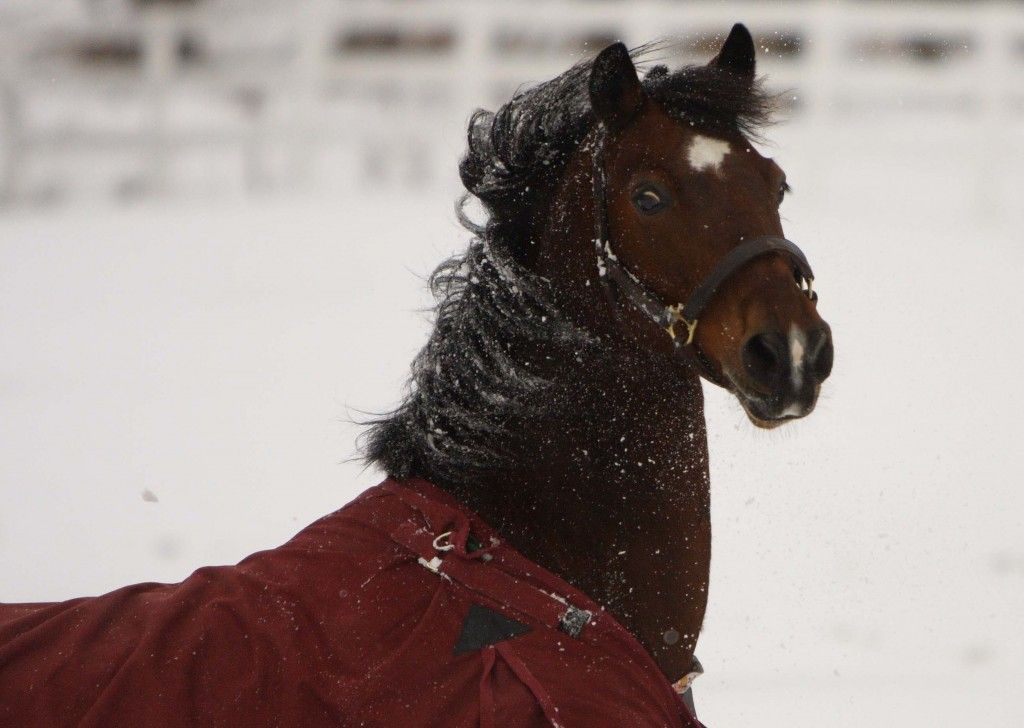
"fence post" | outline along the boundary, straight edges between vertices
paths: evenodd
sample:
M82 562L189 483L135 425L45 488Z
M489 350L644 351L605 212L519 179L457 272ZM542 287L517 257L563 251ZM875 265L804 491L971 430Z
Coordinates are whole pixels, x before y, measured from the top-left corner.
M976 186L978 214L984 219L991 219L1003 211L1003 179L1006 169L1004 158L1007 141L1004 128L1007 120L1004 116L1008 99L1002 75L1014 66L1011 54L1011 38L1003 23L1008 14L1006 5L997 2L987 4L977 10L979 14L976 37L979 43L975 64L977 69L980 137L977 169L978 179Z
M178 35L173 19L162 7L146 9L142 17L143 36L144 76L147 114L142 132L144 140L144 164L149 192L166 192L169 185L169 156L167 126L168 105L167 100L170 85L175 71Z
M459 7L459 22L455 25L458 47L454 61L458 78L459 92L456 97L459 107L457 111L466 120L475 109L483 105L491 103L490 96L492 89L487 89L486 78L486 69L492 60L491 51L497 24L488 12L481 12L484 3L476 2Z
M22 101L17 83L20 46L14 39L6 36L0 37L0 49L0 204L9 204L17 200L21 193L20 182L24 167L25 140L22 112Z
M819 0L808 14L804 34L806 51L802 54L800 71L799 110L802 120L811 130L826 128L841 121L834 112L837 101L836 91L842 84L843 62L847 53L846 40L842 25L842 15L851 11L849 4L844 1ZM829 166L822 161L829 159L824 149L819 149L811 158L817 161L805 172L815 180L814 193L821 202L828 200L831 186ZM817 140L828 138L823 134L806 134L810 144L818 144Z
M297 0L293 9L295 21L295 37L298 45L293 65L293 76L291 93L292 103L287 116L288 120L286 145L289 149L291 182L300 186L312 184L314 174L316 137L320 130L318 112L323 101L323 80L325 76L325 66L328 62L333 34L338 31L338 15L320 0Z
M0 78L0 136L3 142L0 153L0 204L9 204L17 200L20 192L19 183L23 169L23 149L24 145L20 104L20 100L15 85L7 78Z

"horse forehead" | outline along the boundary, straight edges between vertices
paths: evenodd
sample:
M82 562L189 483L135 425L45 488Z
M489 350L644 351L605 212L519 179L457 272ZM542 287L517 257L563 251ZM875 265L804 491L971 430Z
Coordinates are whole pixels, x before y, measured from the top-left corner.
M727 156L735 151L731 142L699 133L695 133L684 145L683 155L686 162L693 171L700 172L712 172L718 174L722 172L723 164Z

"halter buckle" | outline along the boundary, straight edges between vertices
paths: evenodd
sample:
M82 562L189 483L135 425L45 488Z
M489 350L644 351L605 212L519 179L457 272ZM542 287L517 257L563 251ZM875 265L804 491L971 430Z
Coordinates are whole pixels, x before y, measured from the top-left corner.
M678 339L675 329L676 323L681 323L685 326L687 334L686 339L681 346L689 346L693 342L698 322L698 319L688 320L682 316L682 311L685 304L679 303L665 308L669 318L669 323L664 328L674 342Z

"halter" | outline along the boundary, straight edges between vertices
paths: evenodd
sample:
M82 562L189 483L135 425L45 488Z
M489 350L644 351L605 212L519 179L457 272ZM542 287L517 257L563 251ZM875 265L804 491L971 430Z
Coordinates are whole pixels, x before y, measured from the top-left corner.
M742 242L721 258L713 269L691 293L686 302L668 305L647 287L619 261L611 247L611 242L608 236L606 182L603 161L606 132L600 125L595 142L593 156L593 186L595 210L595 232L594 239L599 276L604 290L613 308L621 318L621 310L615 295L616 288L632 306L640 310L666 332L673 342L673 354L695 368L709 381L722 385L721 378L694 342L700 316L723 284L745 265L758 258L768 255L781 254L791 261L797 287L813 302L817 302L817 294L813 289L814 276L806 257L797 245L786 238L775 236L763 236Z

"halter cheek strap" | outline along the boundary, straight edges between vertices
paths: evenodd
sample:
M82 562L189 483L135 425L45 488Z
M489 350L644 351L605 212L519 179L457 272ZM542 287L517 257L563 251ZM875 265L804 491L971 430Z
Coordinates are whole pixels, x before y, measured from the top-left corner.
M769 255L782 255L792 263L795 283L813 302L818 300L813 288L813 272L804 254L796 244L783 237L763 236L742 242L721 258L709 274L691 293L686 302L667 305L619 261L612 249L607 230L607 206L605 173L603 163L605 133L603 128L598 130L593 152L593 173L595 220L595 249L600 280L614 310L620 314L616 291L634 307L642 311L672 338L674 355L694 367L711 382L722 385L721 377L696 345L695 338L700 316L722 286L739 270L754 260Z

